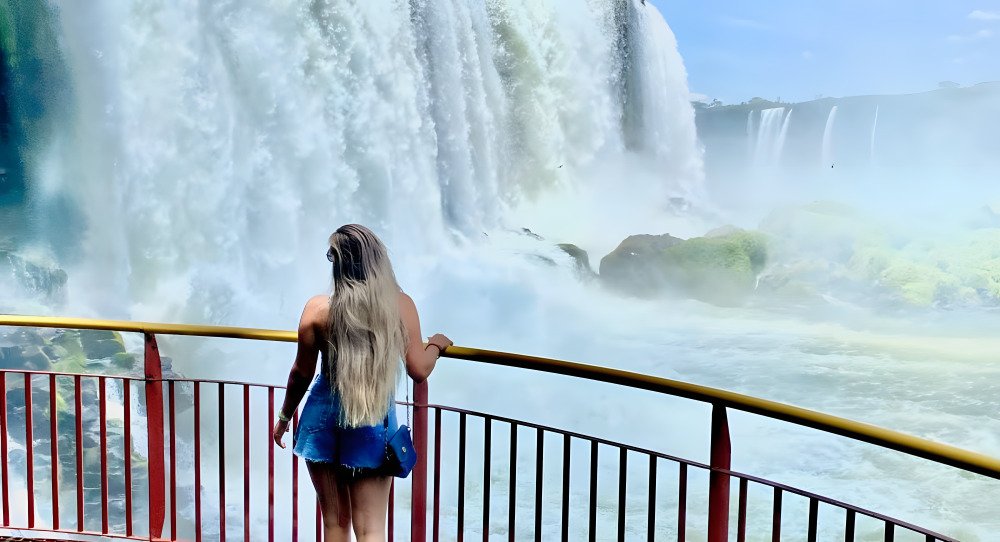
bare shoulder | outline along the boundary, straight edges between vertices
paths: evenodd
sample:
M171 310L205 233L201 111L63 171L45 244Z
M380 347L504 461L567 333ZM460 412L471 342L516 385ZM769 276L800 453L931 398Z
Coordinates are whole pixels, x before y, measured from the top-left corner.
M400 290L398 300L399 298L399 303L401 308L407 308L416 307L412 299L409 295Z
M417 310L412 298L402 291L400 291L398 301L399 299L399 308L400 314L404 321L405 322L411 321L417 314Z
M324 327L328 316L329 308L329 297L325 295L317 295L310 298L306 303L303 312L300 327Z

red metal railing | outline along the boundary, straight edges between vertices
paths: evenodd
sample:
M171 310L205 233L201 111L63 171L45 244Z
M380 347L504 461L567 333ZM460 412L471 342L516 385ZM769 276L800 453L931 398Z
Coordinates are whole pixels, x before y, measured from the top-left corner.
M75 533L84 537L142 540L262 539L277 540L321 539L319 507L313 505L297 459L289 452L278 458L269 441L279 386L234 381L164 378L155 335L145 331L143 376L99 375L0 369L0 475L2 479L2 531ZM771 539L780 540L785 495L809 501L805 539L817 540L819 511L841 510L844 540L855 539L859 517L881 522L883 540L893 540L897 530L915 532L928 541L954 539L902 521L815 494L731 470L727 403L715 402L712 414L710 463L705 464L614 441L521 420L429 403L427 382L415 385L413 433L419 459L410 480L396 480L390 498L388 529L391 540L397 534L399 515L409 516L409 540L465 539L474 530L487 541L493 528L514 539L596 539L600 530L611 524L616 540L644 529L647 541L703 535L713 542L729 540L731 480L736 480L736 540L748 538L748 504L752 487L771 491ZM617 466L617 494L612 506L599 503L602 464ZM708 480L706 508L691 508L700 498L692 498L692 475L704 473ZM23 480L26 512L22 521L12 517L17 475ZM676 464L676 491L660 491L666 463ZM24 462L11 460L10 440L24 436ZM645 486L637 490L629 485L629 474L645 470ZM203 410L216 409L211 430L203 431ZM595 379L614 382L619 372L604 369ZM22 387L23 406L10 404L18 384ZM689 517L707 511L707 523L693 525ZM267 401L266 415L253 415L258 401ZM482 468L479 483L470 479L470 468ZM590 452L582 459L573 451L579 443ZM48 492L35 483L38 476L47 477ZM290 472L290 482L276 479L277 471ZM120 410L121 434L112 430L120 416L108 412ZM266 505L268 521L254 525ZM240 440L243 448L227 447L227 440ZM136 430L140 431L146 446L136 446ZM314 508L315 522L300 512ZM466 515L469 505L479 506L478 514ZM449 434L446 423L457 422L457 430ZM145 421L134 426L134 409ZM91 428L96 415L98 445ZM266 483L257 476L265 463ZM432 499L428 526L428 488ZM120 449L120 462L109 454ZM48 401L34 401L44 391ZM576 475L583 464L587 475ZM978 471L993 468L985 462Z

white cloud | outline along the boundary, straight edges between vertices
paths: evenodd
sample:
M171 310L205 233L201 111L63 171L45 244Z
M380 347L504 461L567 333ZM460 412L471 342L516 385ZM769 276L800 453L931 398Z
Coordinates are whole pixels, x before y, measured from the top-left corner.
M979 10L975 10L969 13L968 18L977 20L988 21L1000 21L1000 12Z
M707 95L695 92L689 92L689 101L694 102L699 102L707 104L711 103L712 99Z
M948 36L948 40L954 42L969 42L993 37L994 33L991 29L983 29L971 34L957 35L952 35Z
M769 26L761 22L755 20L749 19L730 17L726 17L722 19L723 23L730 26L744 28L759 30L765 30L769 28Z

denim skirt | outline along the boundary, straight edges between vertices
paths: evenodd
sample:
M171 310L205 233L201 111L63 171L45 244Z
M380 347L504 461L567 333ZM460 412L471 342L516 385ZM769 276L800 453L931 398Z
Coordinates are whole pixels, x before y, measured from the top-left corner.
M293 452L306 461L331 464L350 475L382 475L385 464L387 433L386 425L343 427L339 422L341 405L338 394L331 391L328 379L319 374L313 383L301 412L299 421L293 439ZM394 435L398 428L395 412L395 404L391 403L387 412L388 436Z

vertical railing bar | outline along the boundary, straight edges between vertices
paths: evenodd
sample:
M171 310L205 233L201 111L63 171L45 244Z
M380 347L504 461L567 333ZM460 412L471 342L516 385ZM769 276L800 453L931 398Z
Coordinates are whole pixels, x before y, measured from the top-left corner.
M517 475L518 425L514 422L510 422L510 441L509 482L508 505L508 536L509 542L515 542L516 524L516 502Z
M433 514L432 518L433 526L433 542L439 542L440 526L440 497L441 475L441 434L442 422L441 424L442 413L440 408L435 408L435 432L434 455L434 471L435 473L433 495Z
M744 478L740 478L738 510L737 537L737 542L745 542L746 536L747 510L748 484L748 480Z
M169 483L170 499L170 526L171 540L177 540L177 494L176 471L176 419L175 396L175 381L168 381L168 408L170 413L168 430L169 432L169 449L170 477Z
M620 447L619 476L619 489L618 512L618 538L619 542L623 542L625 538L626 510L627 458L627 449L624 447Z
M534 538L535 542L541 542L542 530L542 500L544 456L544 430L540 427L536 429L536 454L535 477L534 527Z
M390 479L390 489L388 501L387 526L387 538L388 542L394 542L394 523L395 479Z
M220 542L225 542L226 534L226 515L225 490L226 486L225 477L225 439L226 435L225 426L225 401L224 403L225 389L224 384L220 382L218 385L218 435L219 443L218 447L219 459L218 473L219 479L219 511L220 533L219 531Z
M82 411L82 383L80 375L74 375L74 411L76 466L76 503L77 531L84 531L84 485L83 452Z
M459 449L458 466L459 470L458 477L458 499L457 522L457 540L460 542L464 539L464 516L465 494L465 463L466 441L466 413L460 413L459 426Z
M250 418L249 401L250 389L249 385L245 384L243 386L243 495L243 509L244 541L249 542L250 538L250 433Z
M125 520L126 536L132 536L132 484L131 461L131 391L130 380L127 378L122 378L123 407L124 427L123 436L124 477L125 479Z
M275 514L274 491L274 445L268 445L268 542L274 542L274 524ZM268 386L268 398L267 402L268 406L267 435L274 426L274 394L275 388L272 386Z
M774 489L772 521L772 542L780 542L781 538L781 519L782 497L782 490L776 486Z
M194 381L193 397L194 435L194 500L195 528L195 538L196 542L202 541L201 479L201 467L200 462L201 458L200 405L200 382Z
M2 492L2 515L3 525L7 527L10 523L9 514L9 493L8 446L7 403L6 398L7 394L6 379L7 373L0 373L0 474L2 474L3 483Z
M686 535L686 516L687 494L687 464L683 463L679 463L678 488L678 529L677 527L678 542L684 542Z
M153 539L162 538L166 502L164 447L164 427L162 365L154 333L144 333L144 365L146 412L147 449L148 531L149 538Z
M100 442L100 478L101 486L102 534L107 534L109 530L108 507L108 483L107 460L107 425L106 402L106 378L101 375L98 379Z
M571 436L568 434L564 434L563 445L563 466L562 487L561 520L562 542L568 542L569 538L569 513L571 450Z
M29 529L34 527L34 522L35 494L34 496L33 447L34 442L33 435L33 411L31 387L31 373L24 373L25 429L26 466L27 498L27 521Z
M894 530L895 524L888 520L885 520L885 534L884 538L885 542L894 542Z
M484 454L483 487L483 521L482 533L484 542L488 542L489 538L491 487L491 460L492 438L492 418L488 416L484 417Z
M429 385L426 379L419 382L414 382L413 390L414 394L413 399L413 445L417 455L411 479L411 517L410 534L411 542L426 542L427 536L427 488L428 464L427 460L428 446L428 421Z
M592 440L590 452L589 495L588 532L589 542L596 542L596 526L597 512L598 468L599 446L597 440Z
M49 406L50 428L51 486L52 488L52 520L53 530L59 530L59 489L58 485L59 473L59 464L58 441L56 387L56 376L53 374L49 374Z
M299 497L298 490L299 481L298 468L298 455L292 454L292 542L298 542L298 501ZM292 424L292 434L294 435L297 428L299 417L299 413L297 409L293 414L291 422Z
M725 472L731 468L731 445L726 408L720 404L715 404L712 411L711 424L711 438L708 511L708 542L727 542L729 538L730 490L730 476Z
M315 525L316 531L316 542L322 542L324 534L322 520L320 503L317 497L316 504Z
M657 457L649 453L649 474L648 485L647 536L648 542L654 542L655 538L656 503L657 481Z
M817 499L813 498L810 498L809 512L808 521L807 542L815 542L817 537L818 507L819 503Z

